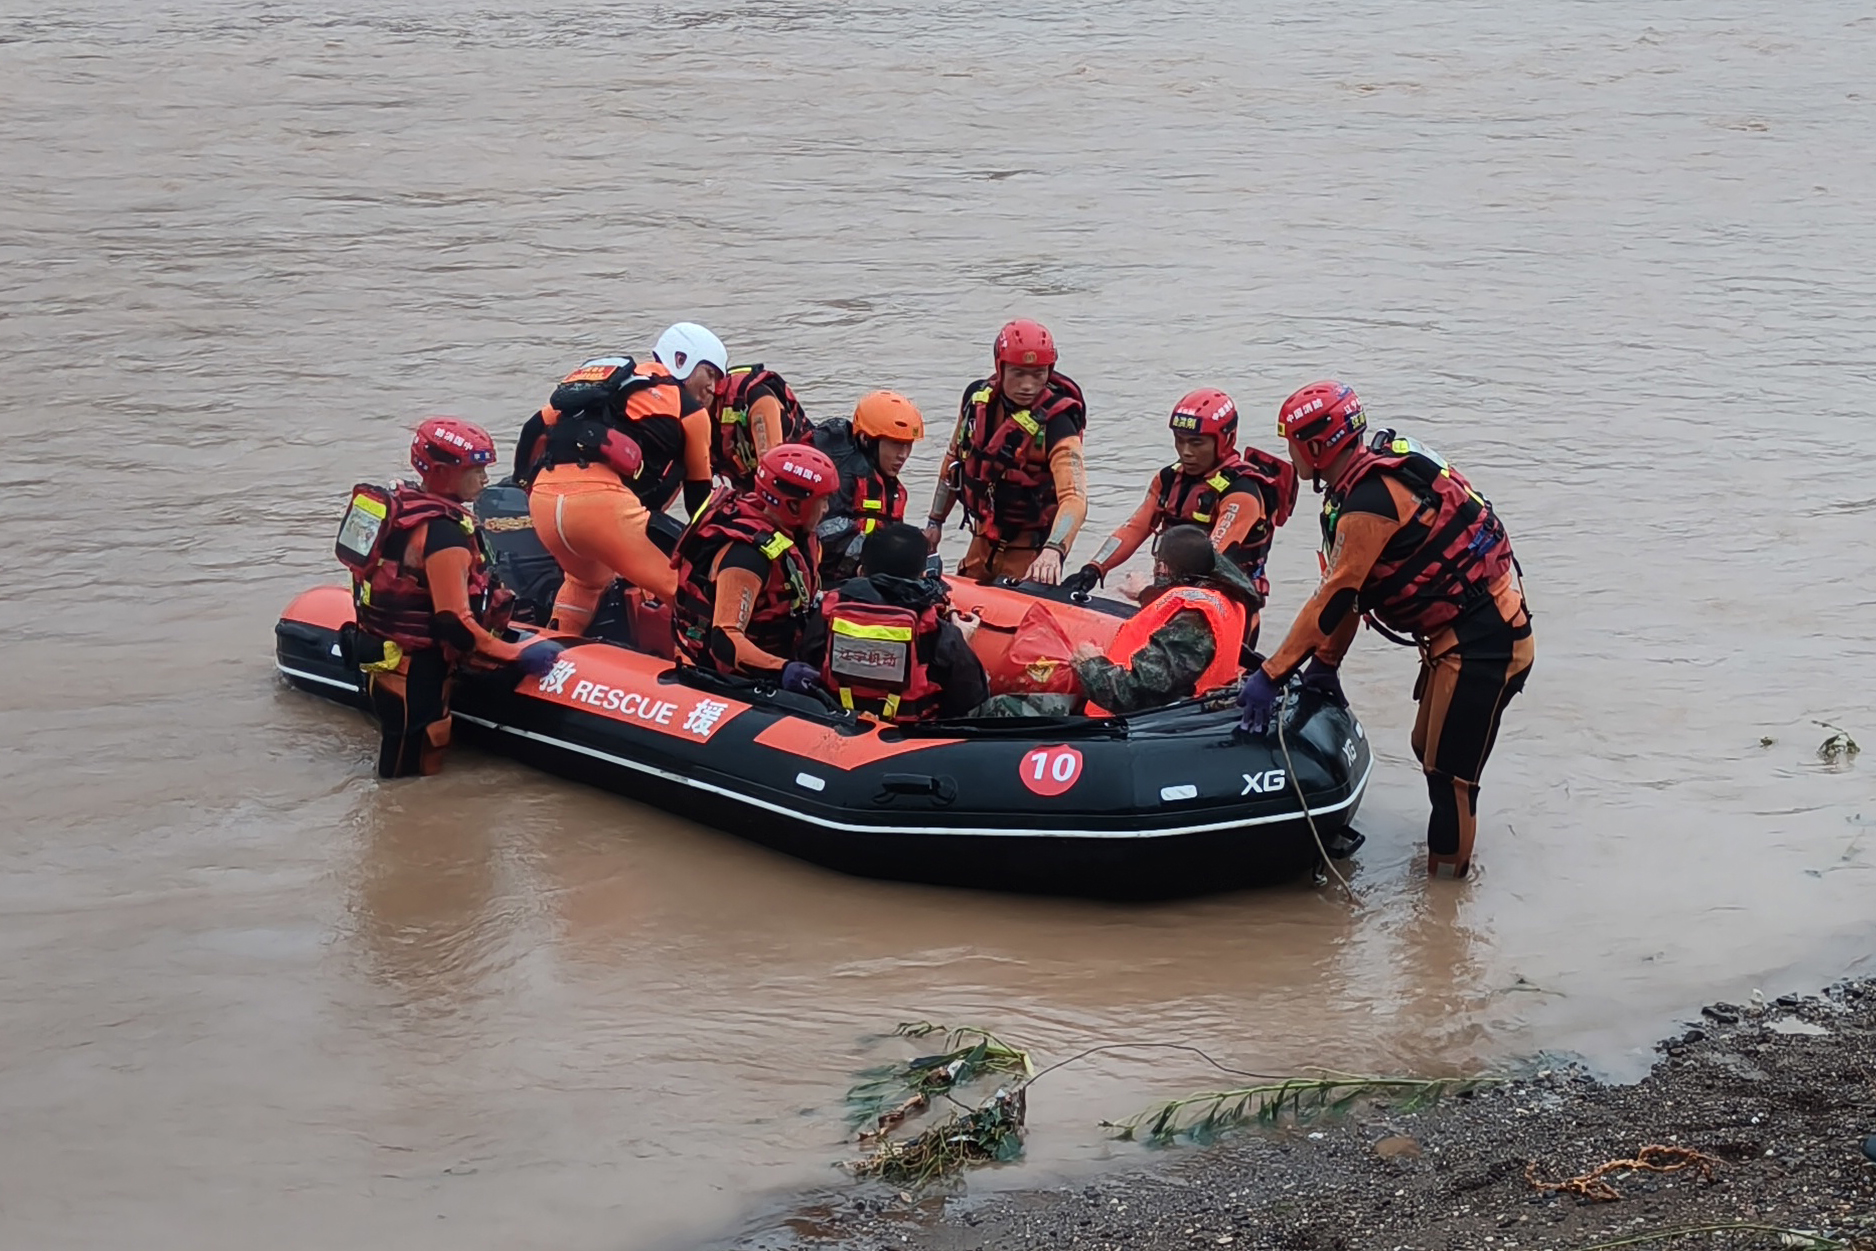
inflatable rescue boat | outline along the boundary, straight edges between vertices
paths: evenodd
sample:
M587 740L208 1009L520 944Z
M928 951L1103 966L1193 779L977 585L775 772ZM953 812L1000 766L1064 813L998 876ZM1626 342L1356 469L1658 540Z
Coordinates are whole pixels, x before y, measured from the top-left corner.
M628 609L604 638L571 639L548 673L460 680L452 700L458 737L836 870L865 876L971 887L1114 898L1186 896L1292 877L1360 845L1350 827L1373 763L1362 727L1350 712L1291 685L1280 710L1281 734L1244 735L1231 692L1126 716L953 720L894 728L803 696L673 665L667 624ZM364 708L363 675L340 660L339 631L353 616L348 587L307 590L290 603L276 628L278 669L294 687ZM982 618L973 647L995 674L1025 616L1041 603L1068 635L1106 645L1131 607L1100 598L1078 603L1054 586L989 587L952 580L954 604ZM526 526L510 523L527 513L495 488L480 507L511 586L528 582L515 562L537 546Z

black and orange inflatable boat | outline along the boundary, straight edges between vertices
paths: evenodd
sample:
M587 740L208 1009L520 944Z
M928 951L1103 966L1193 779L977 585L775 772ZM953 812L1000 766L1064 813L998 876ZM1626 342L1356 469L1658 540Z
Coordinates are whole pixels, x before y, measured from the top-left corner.
M1362 728L1349 712L1292 687L1281 711L1284 737L1240 735L1232 697L1194 699L1131 716L944 721L898 729L829 708L811 698L676 668L664 657L606 640L571 640L552 670L542 676L464 682L453 698L460 737L828 867L866 876L962 886L1113 898L1167 897L1221 890L1296 876L1319 862L1318 837L1331 856L1347 855L1360 841L1349 827L1373 763ZM290 683L313 694L363 707L362 676L339 660L339 629L353 617L347 588L313 588L292 601L276 627L278 669ZM1055 587L985 587L953 581L955 603L983 617L974 645L992 666L1026 612L1040 600L1072 636L1106 641L1130 609L1105 600L1073 603ZM525 545L498 541L498 563Z

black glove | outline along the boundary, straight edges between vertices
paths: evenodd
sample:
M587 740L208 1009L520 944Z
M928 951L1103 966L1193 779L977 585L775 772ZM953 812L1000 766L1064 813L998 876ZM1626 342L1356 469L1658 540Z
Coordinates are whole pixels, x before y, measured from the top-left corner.
M1082 567L1078 572L1063 579L1060 585L1073 596L1087 596L1097 584L1101 583L1105 575L1097 564L1090 563Z
M1341 686L1337 667L1317 659L1312 659L1303 671L1301 682L1302 689L1315 694L1338 707L1347 708L1348 702Z

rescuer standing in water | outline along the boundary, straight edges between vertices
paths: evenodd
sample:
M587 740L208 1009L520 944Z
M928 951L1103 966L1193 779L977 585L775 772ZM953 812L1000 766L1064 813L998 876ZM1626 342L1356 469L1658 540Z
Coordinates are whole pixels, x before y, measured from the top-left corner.
M1476 831L1476 806L1482 769L1494 745L1505 705L1523 688L1534 658L1533 631L1509 537L1488 501L1441 458L1413 441L1386 430L1365 442L1366 418L1356 393L1337 381L1307 385L1282 403L1277 428L1299 473L1314 478L1325 493L1322 515L1325 569L1322 581L1271 658L1250 674L1240 695L1245 730L1262 733L1272 719L1283 681L1305 661L1304 685L1344 704L1337 670L1363 617L1419 646L1422 663L1414 694L1420 704L1411 742L1426 775L1432 810L1428 827L1428 871L1433 877L1462 878L1469 870Z

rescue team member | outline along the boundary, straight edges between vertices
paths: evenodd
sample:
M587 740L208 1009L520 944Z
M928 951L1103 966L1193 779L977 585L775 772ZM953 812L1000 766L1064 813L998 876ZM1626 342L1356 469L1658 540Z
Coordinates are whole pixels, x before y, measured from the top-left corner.
M683 482L687 514L700 507L709 495L711 430L708 407L728 356L716 336L701 326L678 322L660 336L652 363L641 365L626 356L591 360L564 379L545 406L522 434L517 458L528 457L528 469L516 479L528 489L535 532L565 573L549 624L568 633L583 634L614 576L669 602L677 586L668 558L648 534L650 512L666 510Z
M1083 445L1087 414L1081 390L1070 378L1054 370L1059 355L1048 331L1036 321L1016 320L1002 327L993 346L993 376L972 384L964 393L959 419L942 464L925 531L929 550L936 550L954 503L961 498L974 538L957 572L986 584L1002 576L1056 585L1068 552L1087 514L1087 487Z
M1283 680L1307 660L1304 682L1342 703L1338 666L1364 614L1384 630L1410 636L1422 653L1412 745L1425 770L1432 808L1428 829L1428 874L1459 879L1469 870L1476 830L1476 804L1482 768L1494 745L1504 707L1524 686L1534 657L1533 633L1508 534L1488 502L1442 459L1413 441L1385 430L1364 444L1366 417L1352 389L1327 380L1306 386L1282 403L1277 424L1297 469L1326 487L1322 516L1325 576L1277 651L1246 683L1240 698L1246 729L1260 733L1271 719Z
M731 369L716 384L711 399L713 430L711 465L714 477L741 492L752 488L758 462L769 450L784 443L808 443L813 427L788 383L778 374L758 364Z
M1207 388L1190 392L1173 408L1169 422L1178 461L1160 470L1134 514L1102 544L1093 561L1063 582L1071 590L1084 595L1130 557L1146 539L1183 523L1208 528L1214 550L1237 566L1257 588L1259 609L1268 598L1269 585L1265 569L1275 530L1287 521L1297 500L1298 482L1293 466L1254 447L1237 449L1238 413L1231 398L1221 390ZM1246 647L1255 647L1259 620L1254 609L1246 633Z
M1090 642L1077 647L1073 666L1087 698L1089 716L1126 715L1228 687L1237 680L1247 620L1260 600L1255 586L1232 561L1219 559L1204 528L1181 523L1166 530L1155 547L1154 589L1141 611L1124 623L1104 654ZM988 704L981 715L1068 715L1078 698L1064 693L998 697Z
M857 404L851 419L833 419L815 428L810 442L834 461L840 476L840 486L818 531L822 554L821 577L826 586L857 575L863 542L883 526L902 521L908 493L899 476L916 443L924 437L924 422L918 407L903 395L884 390L868 393Z
M822 596L819 614L810 620L801 651L821 687L837 696L842 705L898 724L966 716L989 697L987 673L970 646L966 628L975 629L975 618L966 618L962 628L949 604L948 588L942 578L925 576L926 544L920 530L902 522L887 522L871 530L861 545L857 576L843 581Z
M818 590L818 544L813 534L838 483L837 471L825 455L806 445L784 444L768 451L758 466L753 490L742 494L720 488L679 538L672 561L678 582L673 614L680 657L691 665L725 674L780 679L786 662L796 654Z
M367 672L369 697L382 731L378 773L385 778L437 773L451 733L449 701L452 670L465 659L502 663L520 660L525 650L496 636L504 624L505 608L469 505L487 484L486 466L495 460L495 444L480 427L452 418L428 418L415 429L409 460L420 476L420 484L400 483L388 491L368 485L356 486L336 544L336 554L352 573L356 624L341 631L341 650ZM528 671L544 672L558 646L540 643L526 650Z

